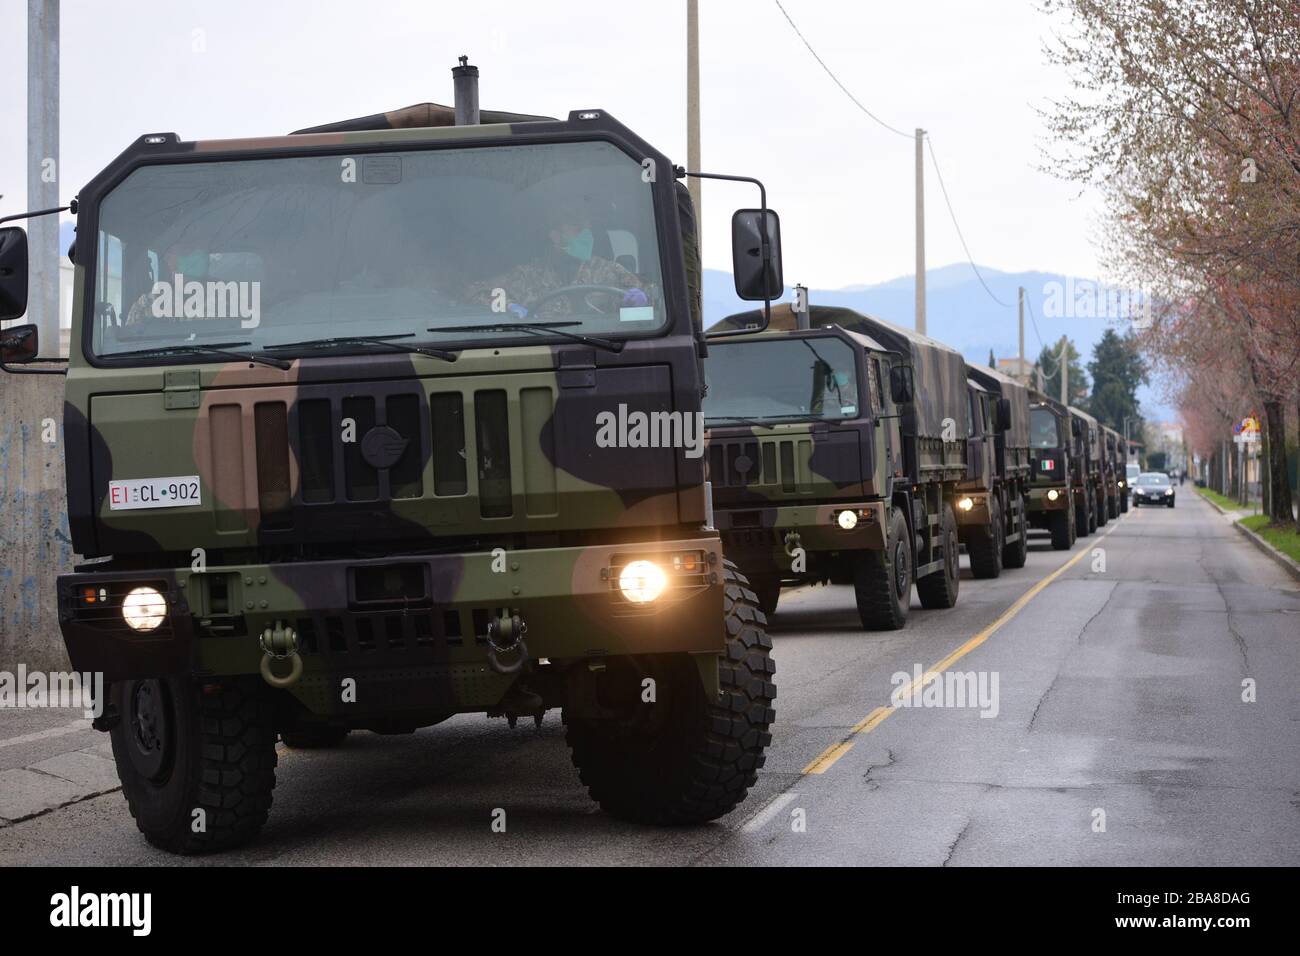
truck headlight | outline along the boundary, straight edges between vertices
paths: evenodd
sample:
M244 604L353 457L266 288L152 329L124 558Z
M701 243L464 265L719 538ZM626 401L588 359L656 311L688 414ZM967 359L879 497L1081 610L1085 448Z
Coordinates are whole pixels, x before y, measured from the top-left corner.
M619 587L624 597L632 603L648 603L657 599L663 592L667 583L665 574L659 566L649 560L634 560L624 567L619 576Z
M1051 489L1047 492L1046 496L1049 501L1054 501L1058 499L1059 493L1057 489Z
M1118 487L1122 488L1125 487L1125 482L1123 479L1119 479L1121 480L1118 480Z
M125 597L122 604L122 615L128 626L137 631L151 631L160 626L166 617L167 609L166 601L160 592L151 587L143 586L132 589Z
M851 510L840 511L836 518L836 522L841 529L846 531L850 531L854 529L858 522L857 514Z
M964 497L958 501L958 508L963 511L971 511L974 506L974 500L970 497Z

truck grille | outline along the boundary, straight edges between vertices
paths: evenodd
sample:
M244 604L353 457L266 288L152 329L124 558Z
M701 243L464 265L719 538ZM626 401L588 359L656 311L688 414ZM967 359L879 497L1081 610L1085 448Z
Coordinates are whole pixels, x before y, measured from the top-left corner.
M425 393L406 383L369 383L366 394L348 394L333 386L298 386L295 402L286 400L270 389L223 395L207 409L211 483L217 503L217 530L234 532L248 519L264 530L282 530L301 525L313 506L336 504L382 504L390 501L476 497L481 518L509 518L521 507L530 516L556 514L556 481L553 452L512 469L512 449L517 450L524 435L539 435L545 452L549 452L550 432L542 427L553 416L555 397L552 387L523 387Z
M783 491L793 492L799 484L806 484L809 476L800 474L795 462L807 462L811 448L811 440L806 438L797 440L756 440L710 441L708 476L715 487L781 486Z

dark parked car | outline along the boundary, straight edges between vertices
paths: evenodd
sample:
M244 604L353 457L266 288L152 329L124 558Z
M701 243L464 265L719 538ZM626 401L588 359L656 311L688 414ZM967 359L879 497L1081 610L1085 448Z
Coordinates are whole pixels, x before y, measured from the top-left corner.
M1175 490L1168 476L1162 473L1142 473L1134 480L1132 487L1134 506L1157 504L1171 508L1175 507Z

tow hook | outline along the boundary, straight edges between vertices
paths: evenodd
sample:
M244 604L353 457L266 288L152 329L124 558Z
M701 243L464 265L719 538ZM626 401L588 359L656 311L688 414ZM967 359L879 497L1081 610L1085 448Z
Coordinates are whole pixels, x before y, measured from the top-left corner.
M260 666L261 675L269 685L276 688L287 688L298 682L303 672L302 660L299 654L299 639L295 630L277 620L273 627L266 628L260 636L259 641L264 653ZM286 660L290 661L290 672L284 677L276 676L272 671L272 662Z
M796 532L789 532L784 536L783 545L785 554L792 559L796 556L795 551L801 547L801 540L800 535Z
M528 626L517 613L509 616L503 615L488 622L487 630L488 650L488 660L493 670L502 675L509 675L517 673L523 669L528 660L528 651L523 639L527 632ZM518 658L513 664L505 665L500 662L497 654L504 654L517 650Z

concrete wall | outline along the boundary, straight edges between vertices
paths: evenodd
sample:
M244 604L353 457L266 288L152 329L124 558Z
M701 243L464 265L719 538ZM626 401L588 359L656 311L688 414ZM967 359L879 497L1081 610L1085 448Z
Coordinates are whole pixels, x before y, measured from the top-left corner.
M12 672L20 662L41 670L64 669L68 666L57 621L54 576L71 569L74 559L70 541L66 511L63 432L64 377L53 375L13 375L0 372L0 670ZM44 424L48 421L53 423L52 437Z

